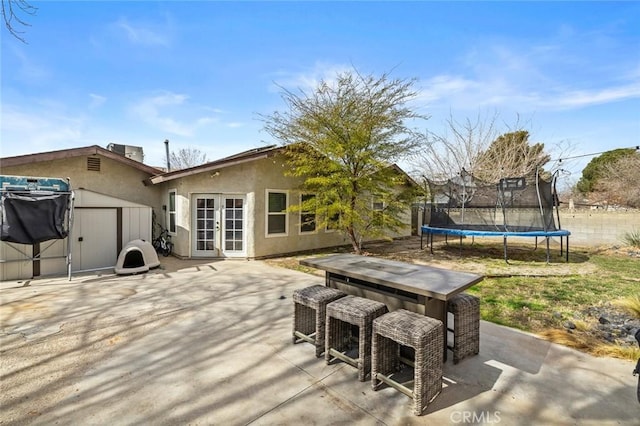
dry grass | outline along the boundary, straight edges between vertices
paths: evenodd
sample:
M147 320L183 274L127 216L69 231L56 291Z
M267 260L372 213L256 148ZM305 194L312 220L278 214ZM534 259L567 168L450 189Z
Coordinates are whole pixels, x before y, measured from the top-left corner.
M566 330L558 329L548 329L538 333L538 335L546 340L582 351L598 357L614 357L634 361L640 358L640 348L627 346L622 346L607 344L603 344L601 340L589 334L583 333L572 333Z
M618 306L628 312L636 318L640 319L640 294L636 294L620 300L613 302Z

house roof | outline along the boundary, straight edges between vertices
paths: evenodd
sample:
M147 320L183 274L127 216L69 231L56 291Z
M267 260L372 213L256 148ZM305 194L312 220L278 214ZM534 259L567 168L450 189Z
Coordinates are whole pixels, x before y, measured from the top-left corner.
M174 171L151 177L149 180L152 184L157 184L205 172L223 169L224 168L260 159L272 157L278 151L283 148L276 145L270 145L264 147L252 149L217 160L192 167Z
M192 167L178 170L151 177L148 181L154 184L158 184L164 182L205 172L214 171L228 167L260 159L271 157L284 148L282 146L272 145L252 149L217 160ZM417 182L396 164L389 164L388 167L392 168L405 177L407 181L410 185L419 186Z
M127 165L147 173L152 176L162 173L162 170L144 164L140 162L108 150L96 145L91 146L30 154L17 156L0 158L0 166L5 167L18 166L27 164L78 157L84 156L99 155Z
M146 183L157 184L205 172L219 170L224 168L260 159L271 157L284 148L280 146L272 145L252 149L196 166L165 173L162 169L146 165L96 145L91 146L8 157L0 158L0 167L16 166L35 163L83 156L100 155L122 163L147 173L151 176ZM396 164L389 165L405 176L411 184L418 185L413 179Z
M420 187L421 187L414 179L413 177L412 177L399 166L398 165L394 163L389 166L395 170L406 178L408 184L413 186Z

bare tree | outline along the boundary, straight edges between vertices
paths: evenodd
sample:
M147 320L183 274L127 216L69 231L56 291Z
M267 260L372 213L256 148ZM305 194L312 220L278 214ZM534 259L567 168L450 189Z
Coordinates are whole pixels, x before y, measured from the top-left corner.
M433 180L445 180L457 175L464 169L473 175L478 167L478 163L481 156L496 138L497 134L496 127L497 113L487 119L479 114L475 120L467 119L463 122L455 120L451 114L447 121L445 132L441 134L427 132L426 141L412 162L417 174L426 176Z
M176 152L171 150L170 157L171 170L179 170L197 166L205 163L209 161L205 153L196 148L184 148Z
M4 20L5 26L10 33L19 40L25 43L27 43L25 39L21 36L26 32L18 29L16 26L30 27L31 25L20 17L21 14L25 14L33 16L37 13L38 8L32 5L25 0L1 0L1 12Z
M456 121L451 115L446 122L446 128L443 134L428 132L427 141L412 162L413 174L427 177L431 180L442 181L458 176L462 171L480 180L488 182L498 182L501 178L525 176L540 170L550 159L542 143L529 144L529 131L524 130L519 118L514 125L502 124L506 131L499 135L498 122L498 114L484 116L480 114L473 120Z

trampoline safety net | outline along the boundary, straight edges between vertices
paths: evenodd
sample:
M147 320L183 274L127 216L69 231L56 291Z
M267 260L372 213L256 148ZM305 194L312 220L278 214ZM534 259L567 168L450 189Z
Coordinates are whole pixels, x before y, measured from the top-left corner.
M432 198L432 205L429 226L435 228L462 229L476 231L509 232L555 231L559 229L554 218L554 207L558 205L558 199L555 190L555 178L548 182L536 175L531 176L501 179L498 183L488 183L480 181L465 173L458 177L440 183L429 181L429 186Z

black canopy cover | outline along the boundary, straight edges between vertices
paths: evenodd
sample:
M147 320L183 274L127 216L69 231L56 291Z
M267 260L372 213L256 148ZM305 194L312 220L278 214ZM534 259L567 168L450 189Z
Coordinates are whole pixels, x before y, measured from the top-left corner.
M1 222L0 240L10 242L24 244L33 244L52 239L62 239L67 236L69 230L65 228L65 215L67 211L70 193L44 193L40 194L32 192L7 192L2 195L2 200L0 204Z

